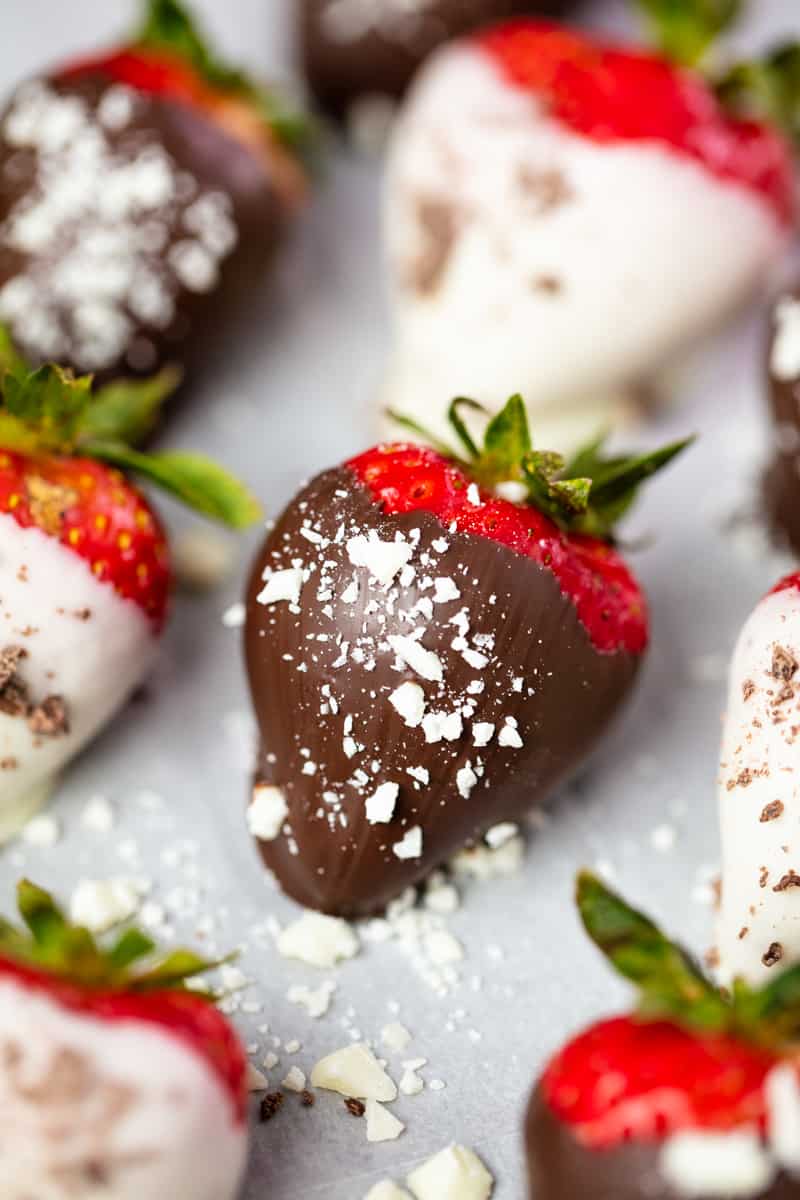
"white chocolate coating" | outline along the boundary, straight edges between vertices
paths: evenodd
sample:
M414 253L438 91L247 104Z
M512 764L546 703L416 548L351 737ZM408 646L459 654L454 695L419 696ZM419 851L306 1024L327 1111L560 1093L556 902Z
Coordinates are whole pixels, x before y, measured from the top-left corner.
M237 1121L232 1101L213 1071L200 1055L153 1024L103 1021L62 1009L44 994L4 980L0 985L0 1130L3 1196L56 1200L233 1200L244 1169L247 1140L246 1124Z
M111 585L97 581L86 562L36 528L22 529L10 515L0 515L0 652L10 646L23 647L27 656L20 662L19 675L35 704L52 695L64 697L70 732L56 736L34 736L25 717L0 711L0 822L0 841L12 835L46 797L53 777L112 716L146 676L152 664L157 642L149 621L136 604L118 596Z
M727 715L724 726L719 784L719 809L722 850L722 894L718 933L721 978L727 982L737 975L758 983L774 971L800 960L800 640L800 591L792 588L769 595L758 604L742 630L731 664Z
M457 42L437 54L424 69L398 123L388 167L385 232L396 347L381 404L402 412L445 435L443 408L454 395L470 395L496 411L514 391L525 395L538 433L555 428L571 441L609 423L609 404L652 377L694 339L716 325L760 284L786 242L784 232L768 203L746 187L719 179L703 166L656 143L597 144L549 118L532 96L507 84L487 54Z

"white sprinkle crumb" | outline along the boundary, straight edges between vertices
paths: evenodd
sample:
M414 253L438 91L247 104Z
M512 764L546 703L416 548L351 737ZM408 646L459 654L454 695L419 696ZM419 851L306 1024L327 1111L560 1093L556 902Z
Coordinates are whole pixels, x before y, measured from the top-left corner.
M246 1086L248 1092L265 1091L269 1085L267 1079L262 1072L257 1069L252 1063L247 1063Z
M664 824L653 829L650 835L650 841L653 848L660 853L667 853L673 849L675 845L677 836L674 827Z
M519 828L515 823L509 822L503 822L490 828L485 835L485 840L491 849L495 850L503 846L516 836L519 832Z
M478 778L469 761L456 773L456 783L459 794L465 799L467 799L478 782Z
M81 816L81 823L84 828L101 833L107 833L113 828L115 820L113 807L105 797L98 795L90 799L85 806Z
M405 1130L405 1125L392 1113L386 1109L377 1101L368 1099L366 1103L365 1115L366 1119L366 1133L367 1141L371 1143L377 1143L396 1139Z
M394 844L392 848L393 852L398 859L405 860L409 860L418 858L422 855L423 841L422 829L418 826L409 829L400 841Z
M409 1096L418 1095L425 1087L424 1081L418 1072L428 1062L423 1057L403 1062L403 1074L398 1088L402 1094Z
M254 788L251 802L247 811L247 824L251 835L261 841L270 841L276 839L280 833L284 822L288 814L288 807L284 793L279 787L265 784L257 784Z
M311 1074L312 1086L334 1091L345 1096L364 1100L371 1099L386 1103L397 1098L397 1087L368 1046L359 1042L345 1047L326 1056L315 1065Z
M84 879L79 882L71 898L70 913L74 923L85 926L93 933L102 933L129 919L136 913L140 898L139 892L130 879L115 878L103 881Z
M287 1054L293 1055L299 1052L302 1047L300 1041L296 1039L293 1039L285 1043L284 1049Z
M457 889L450 884L439 884L433 887L429 886L426 891L424 899L425 907L431 911L443 915L451 914L459 909L460 901Z
M397 657L418 675L430 682L441 682L443 678L443 669L441 661L435 653L424 648L419 641L410 636L396 635L390 635L387 640Z
M409 1174L407 1182L416 1200L441 1200L445 1197L456 1197L460 1200L489 1200L494 1186L494 1180L479 1158L470 1149L457 1145L451 1145L428 1160Z
M391 821L399 794L399 785L394 782L385 782L380 785L371 796L366 799L366 812L367 820L370 824L387 823Z
M524 743L522 738L518 731L516 719L512 717L506 717L505 722L498 736L498 742L500 746L505 747L518 749L523 747Z
M432 1079L428 1086L431 1091L440 1091L445 1089L446 1085L444 1081L440 1079Z
M434 589L433 602L438 604L451 602L459 599L461 595L460 591L452 578L446 577L437 577L434 582Z
M474 649L467 647L461 651L462 657L467 663L471 667L476 670L483 670L488 664L489 660L487 656Z
M295 605L299 603L303 585L303 571L299 568L289 568L273 572L269 567L264 573L265 585L257 597L258 603L265 605L285 601Z
M305 1008L309 1016L315 1019L323 1017L328 1011L337 985L331 981L326 981L316 989L312 989L304 985L292 985L288 990L287 997L289 1002Z
M425 952L430 961L436 965L441 966L461 961L464 956L463 946L448 930L441 929L432 931L425 936L424 941Z
M58 842L61 835L61 828L56 818L44 813L29 820L22 830L22 838L29 845L36 847L52 847Z
M359 941L355 932L344 920L308 911L279 933L277 940L278 951L285 957L299 960L316 967L328 970L340 961L354 957L359 951Z
M306 1074L296 1066L292 1066L282 1081L282 1085L293 1092L300 1093L304 1091L306 1087Z
M442 740L453 741L457 740L461 737L463 730L463 721L460 713L431 712L425 716L422 722L426 743L431 744L437 743Z
M402 541L381 541L372 530L369 537L359 535L352 538L347 542L347 551L350 562L355 566L367 568L371 577L384 586L391 584L395 577L409 561L413 555L413 548L409 543Z
M403 719L408 727L415 728L419 726L424 715L426 702L424 692L421 685L408 681L400 685L389 697L389 702Z
M476 747L484 747L490 743L495 733L495 724L488 722L476 722L472 725L473 743Z
M381 1042L391 1053L402 1053L408 1046L412 1040L412 1036L408 1029L399 1022L392 1022L383 1027L380 1034Z
M224 628L236 629L244 626L246 618L246 609L244 603L238 602L231 605L223 612L221 620Z
M477 484L473 482L468 486L467 493L467 501L473 506L478 507L481 503L480 493Z
M430 773L426 768L419 766L414 766L407 768L407 773L418 782L424 785L428 785L430 781Z

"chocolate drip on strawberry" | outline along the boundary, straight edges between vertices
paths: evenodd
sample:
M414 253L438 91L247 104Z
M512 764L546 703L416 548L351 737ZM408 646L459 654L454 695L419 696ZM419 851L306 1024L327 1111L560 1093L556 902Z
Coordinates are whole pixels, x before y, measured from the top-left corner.
M242 316L293 213L303 198L307 185L296 147L297 133L269 94L214 59L183 9L173 0L150 0L146 23L129 45L21 84L0 117L0 320L7 322L20 349L35 363L56 359L80 372L93 371L101 380L152 373L168 363L194 370Z
M693 1200L729 1200L733 1196L759 1200L793 1200L800 1195L800 1155L796 1135L800 1109L800 1079L793 1051L797 1038L800 971L793 968L758 990L739 980L731 993L718 991L688 954L586 871L578 877L578 907L588 933L619 972L640 990L639 1008L632 1014L602 1021L575 1038L550 1062L532 1095L524 1126L531 1194L537 1200L577 1200L588 1195L599 1200Z
M443 42L473 31L481 26L523 12L556 13L569 7L569 0L422 0L418 0L329 0L298 0L297 6L303 62L308 83L319 105L338 118L359 105L400 98L420 64Z
M627 509L637 485L676 454L682 444L639 459L605 459L594 445L576 459L572 475L558 455L533 450L519 396L487 427L485 447L479 451L461 416L469 401L456 401L450 411L467 460L404 443L382 445L314 479L286 508L256 558L247 594L246 659L261 743L248 822L264 861L290 895L307 906L345 915L372 912L496 823L518 820L575 769L599 740L631 689L648 639L645 599L622 558L609 543L611 523Z

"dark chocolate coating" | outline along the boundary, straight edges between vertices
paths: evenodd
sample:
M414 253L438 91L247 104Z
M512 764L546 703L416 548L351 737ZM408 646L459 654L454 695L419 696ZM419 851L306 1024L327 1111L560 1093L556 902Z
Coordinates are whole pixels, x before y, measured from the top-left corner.
M531 1200L686 1200L666 1184L658 1170L660 1143L629 1142L617 1148L602 1150L588 1149L579 1143L568 1126L556 1117L542 1095L541 1088L537 1087L533 1094L526 1114L524 1134ZM800 1200L800 1182L781 1173L768 1190L753 1196L750 1200ZM721 1194L712 1200L727 1200Z
M230 323L237 319L259 281L281 235L286 213L270 177L266 161L199 111L164 98L129 92L135 99L130 118L118 127L114 124L113 99L127 92L99 73L76 80L50 80L24 85L13 95L0 121L0 320L7 322L22 352L34 363L53 358L79 371L93 370L100 382L116 377L150 373L171 362L190 370L201 366L219 345ZM92 197L91 210L63 222L57 238L38 248L14 244L13 225L24 205L41 196L40 181L45 170L52 180L60 171L88 192L89 183L69 158L59 168L58 152L14 138L10 116L37 85L83 104L86 118L80 136L89 153L91 135L102 138L103 167L94 173L103 178L106 198L117 188L122 209L122 249L99 252L101 262L83 258L94 234L106 238L115 218L101 215ZM125 166L141 171L143 160L160 156L173 181L164 192L162 203L143 202L135 212L123 174ZM104 343L101 354L92 349L79 315L84 302L95 298L96 280L113 271L126 272L114 295L100 295L91 320L98 321ZM34 286L27 308L14 315L14 291L29 280ZM146 228L153 242L140 246L133 240ZM67 280L61 293L52 284L63 271ZM202 278L204 265L211 265L211 281ZM180 261L187 267L179 274L171 265ZM112 120L102 123L101 114L110 112Z
M520 14L556 15L569 7L569 0L436 0L419 5L419 12L403 12L396 0L375 0L371 8L382 18L380 24L376 21L364 32L351 37L335 36L325 24L335 20L335 11L349 4L355 10L358 0L297 0L301 51L305 73L312 92L321 106L336 116L341 116L358 97L375 95L399 98L419 66L438 46L452 38L469 33L484 25ZM365 10L370 0L361 0L361 8Z
M256 779L284 789L291 835L258 843L263 859L288 894L306 906L346 916L373 912L496 823L517 820L576 768L599 739L632 687L640 660L626 652L598 653L551 572L501 545L470 534L451 533L431 514L421 511L386 517L346 467L317 476L290 504L258 553L247 594L246 661L261 743ZM418 574L391 599L348 557L347 540L357 531L375 530L384 542L420 531L413 562ZM450 713L474 704L459 738L427 743L422 728L409 728L389 702L388 696L406 680L423 686L429 711ZM265 606L257 601L265 568L286 569L292 561L318 564L293 614L286 601ZM384 639L393 634L408 635L421 624L423 646L437 654L445 670L442 685L425 681L409 668L396 669L394 651ZM365 799L383 782L399 782L401 792L390 824L368 824ZM454 580L461 598L432 605L432 617L406 620L401 614L433 594L424 576ZM459 631L451 618L468 608L469 638L483 644L489 663L475 668L452 643ZM418 825L423 831L422 856L400 860L392 849L408 829ZM455 777L468 763L484 772L467 796L462 794ZM507 716L516 719L523 746L501 745L499 735ZM486 747L475 748L472 722L494 723L497 732ZM354 717L352 735L365 751L348 759L343 742L346 717ZM316 548L299 531L307 520L331 544ZM365 660L333 666L342 656L337 636ZM355 574L361 587L354 605L340 599ZM344 826L324 798L334 792L340 797ZM360 789L347 784L359 767L369 779ZM408 775L409 766L429 771L428 785ZM330 689L337 712L330 710L321 688ZM306 760L316 765L316 774L302 774ZM495 634L494 647L488 647L482 634ZM323 598L317 599L318 580L324 576Z
M774 456L765 478L765 490L768 513L777 532L788 540L793 550L800 554L800 373L793 379L777 378L772 366L772 357L778 326L776 309L773 309L770 324L767 365L768 394L775 424ZM800 302L800 288L789 295Z

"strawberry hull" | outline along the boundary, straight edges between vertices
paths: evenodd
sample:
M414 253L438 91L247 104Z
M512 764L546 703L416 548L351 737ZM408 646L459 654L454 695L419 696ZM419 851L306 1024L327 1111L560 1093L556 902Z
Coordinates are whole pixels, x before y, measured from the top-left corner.
M768 513L777 532L787 539L795 552L800 553L800 398L800 288L782 295L774 305L771 315L766 369L768 398L774 422L773 459L765 481L765 490Z
M451 531L427 510L385 515L348 467L319 475L288 507L257 556L248 590L245 647L252 697L261 739L255 782L268 787L279 818L260 836L254 799L249 819L262 857L287 893L307 906L344 915L371 913L495 824L518 820L575 770L602 736L633 686L641 656L623 649L599 652L555 576L546 567L487 538Z
M114 1013L114 998L83 992L83 1005L62 1003L43 981L12 970L0 973L0 1097L5 1118L0 1136L4 1187L12 1196L46 1196L61 1200L75 1196L122 1200L169 1196L171 1200L233 1200L243 1175L247 1148L247 1129L241 1114L244 1072L241 1051L231 1043L227 1053L239 1066L236 1097L202 1051L169 1028L171 996L130 998ZM203 1006L205 1001L182 998L182 1003ZM209 1009L217 1023L223 1019Z
M301 43L305 73L312 91L321 106L340 118L358 101L400 97L423 60L444 41L523 10L555 13L568 7L564 0L541 0L536 4L512 0L425 0L411 11L405 0L389 0L378 5L365 5L356 0L302 0L298 3Z
M665 1177L662 1167L663 1143L632 1140L608 1150L592 1150L581 1144L567 1125L557 1118L542 1094L541 1088L536 1088L527 1110L524 1133L531 1200L650 1200L696 1200L700 1195L707 1200L729 1200L733 1196L754 1200L799 1200L800 1182L781 1171L766 1187L744 1188L740 1177L713 1191L713 1183L698 1190L683 1190ZM696 1151L702 1159L702 1141L698 1141Z
M33 80L18 87L0 120L0 220L0 318L10 329L22 352L36 363L55 358L79 371L93 371L101 382L115 376L149 374L168 362L198 370L250 301L283 232L289 208L261 157L198 109L166 97L140 92L99 71L74 77Z

